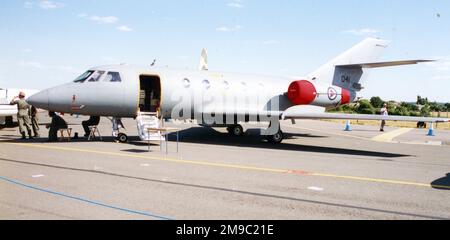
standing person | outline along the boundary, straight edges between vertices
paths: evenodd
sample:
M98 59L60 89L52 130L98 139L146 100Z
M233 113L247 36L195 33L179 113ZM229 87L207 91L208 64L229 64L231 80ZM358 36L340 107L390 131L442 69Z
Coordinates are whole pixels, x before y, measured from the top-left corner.
M388 104L384 103L383 108L381 108L380 114L383 116L388 116L388 110L387 105ZM386 121L384 120L382 120L381 125L380 131L383 132L384 132L384 126L386 125Z
M90 135L91 130L89 128L90 126L94 126L98 125L100 121L100 117L98 116L90 116L89 120L81 122L85 132L85 137L89 137Z
M36 107L32 106L31 105L30 112L31 123L35 139L40 137L39 129L40 131L38 120L37 111Z
M59 116L54 112L49 112L49 117L51 117L51 124L46 126L49 130L48 137L48 142L56 142L57 140L57 131L60 129L67 129L68 127L68 126L65 120Z
M18 109L17 119L19 124L19 130L22 136L22 139L26 139L26 130L30 139L33 139L33 136L32 136L30 123L29 112L30 105L25 101L25 93L20 91L19 95L14 98L10 103L10 105L17 105Z

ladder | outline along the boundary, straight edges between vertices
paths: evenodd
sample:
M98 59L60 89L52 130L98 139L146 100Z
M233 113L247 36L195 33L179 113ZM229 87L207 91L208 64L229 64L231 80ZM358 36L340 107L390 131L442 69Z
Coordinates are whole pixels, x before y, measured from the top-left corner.
M5 105L10 103L7 100L7 90L3 89L0 89L0 105Z
M159 128L161 127L161 123L156 112L140 112L136 118L138 131L139 136L142 141L165 141L164 135L163 137L160 132L150 132L146 130L149 128Z

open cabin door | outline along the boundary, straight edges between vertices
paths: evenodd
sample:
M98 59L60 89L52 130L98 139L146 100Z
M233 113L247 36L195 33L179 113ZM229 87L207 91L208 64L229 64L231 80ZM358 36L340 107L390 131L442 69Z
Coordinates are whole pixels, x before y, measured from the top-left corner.
M161 91L161 84L159 76L151 75L141 75L140 78L139 106L139 112L137 118L136 118L138 130L139 135L141 140L164 140L163 136L158 132L149 132L148 129L150 128L157 129L161 127L160 113Z

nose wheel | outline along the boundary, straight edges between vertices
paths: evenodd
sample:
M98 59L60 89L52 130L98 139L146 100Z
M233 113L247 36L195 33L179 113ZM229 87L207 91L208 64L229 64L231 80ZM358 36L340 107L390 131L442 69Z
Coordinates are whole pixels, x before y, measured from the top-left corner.
M239 136L243 136L244 132L243 127L240 125L235 125L227 127L227 131L232 135L237 137Z
M127 143L128 141L128 137L127 135L123 133L119 133L117 137L117 141L119 141L121 143Z

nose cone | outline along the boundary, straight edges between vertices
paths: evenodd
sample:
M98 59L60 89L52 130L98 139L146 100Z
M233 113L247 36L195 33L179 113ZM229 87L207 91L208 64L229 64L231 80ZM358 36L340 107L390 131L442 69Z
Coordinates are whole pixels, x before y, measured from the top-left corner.
M37 108L45 109L48 110L49 108L49 92L48 90L44 90L44 91L39 92L29 97L27 101L30 104L36 107Z

